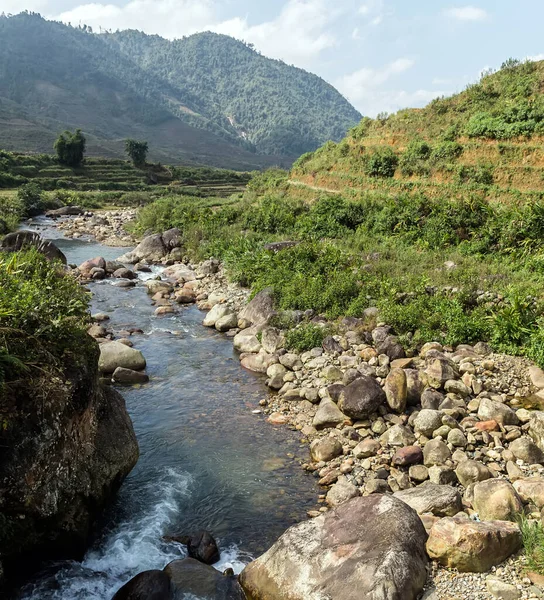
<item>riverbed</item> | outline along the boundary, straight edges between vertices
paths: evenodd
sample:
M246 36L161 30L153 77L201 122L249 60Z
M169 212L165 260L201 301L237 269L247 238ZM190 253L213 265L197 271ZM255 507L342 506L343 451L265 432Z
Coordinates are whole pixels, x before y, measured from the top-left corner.
M288 526L305 518L306 511L314 505L317 493L316 481L300 469L299 463L308 459L308 448L300 443L300 435L286 428L276 428L266 422L262 414L255 414L268 392L262 377L242 369L229 339L202 326L203 313L194 306L181 308L177 314L158 318L142 283L134 288L119 288L108 280L92 284L92 312L106 312L112 319L105 324L115 332L138 327L145 333L133 335L131 340L147 359L150 384L119 388L126 401L140 446L140 460L121 488L117 498L97 526L92 545L81 562L68 561L44 566L44 570L25 586L17 597L26 600L109 600L119 587L140 571L164 567L169 561L185 556L184 547L162 540L164 535L189 533L200 528L209 530L218 540L222 553L218 569L233 567L238 573L244 564L268 548ZM66 239L45 219L33 225L43 236L53 240L65 253L69 263L78 264L97 255L112 260L123 254L126 248L109 248L92 241Z

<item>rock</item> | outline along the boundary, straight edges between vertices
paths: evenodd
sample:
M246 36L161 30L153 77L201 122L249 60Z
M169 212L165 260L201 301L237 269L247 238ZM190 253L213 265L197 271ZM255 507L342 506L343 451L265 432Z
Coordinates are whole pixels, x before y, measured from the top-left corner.
M331 487L326 496L326 501L329 506L334 507L338 506L359 495L359 491L357 487L350 482L344 475L338 477L337 482L333 485Z
M529 434L537 446L544 452L544 411L533 411L531 419L529 422Z
M457 478L455 472L452 468L446 466L440 465L435 465L428 468L428 473L429 479L432 483L440 485L453 485L457 482Z
M63 216L76 216L84 214L84 210L77 206L65 206L55 209L49 210L45 212L45 216L49 218L57 218Z
M462 460L457 467L455 471L459 481L465 488L472 484L487 480L492 478L492 473L483 463L472 460Z
M117 367L114 372L112 378L114 382L124 384L143 384L149 382L149 377L147 374L133 370L121 367Z
M175 264L168 267L163 271L163 276L172 282L190 282L196 280L196 273L189 267L182 263L180 264Z
M234 576L226 576L212 567L191 558L173 561L163 570L169 577L172 583L175 599L194 598L209 600L246 600L243 591Z
M521 500L525 503L531 502L533 504L539 509L544 508L544 479L540 477L533 477L529 478L522 478L515 481L513 485Z
M461 494L456 489L448 485L439 485L428 482L418 487L400 491L395 493L394 496L406 503L415 510L419 514L430 513L440 517L453 516L463 510Z
M426 409L437 410L443 401L445 396L436 390L431 388L427 388L421 395L421 403L422 409Z
M466 437L461 430L457 429L452 429L447 436L447 443L456 448L462 448L466 447L468 442Z
M268 552L248 565L240 576L240 582L249 597L271 600L286 600L285 590L288 590L289 600L315 600L329 598L336 600L352 600L356 589L357 597L393 600L416 600L426 581L425 530L418 516L409 507L393 498L379 495L351 499L321 517L290 527Z
M408 466L418 464L423 462L423 453L421 447L417 446L407 446L397 450L391 461L393 465L398 466Z
M359 443L353 450L353 455L358 459L362 459L371 457L376 455L381 448L381 444L376 440L369 438Z
M344 415L332 400L325 398L320 403L313 421L313 427L318 430L324 429L330 427L334 427L345 422L347 418L345 414Z
M521 591L514 585L506 583L495 577L488 577L486 580L486 586L488 591L492 596L501 600L517 600L521 598Z
M220 553L216 541L210 533L204 530L200 530L187 536L178 536L170 537L169 539L180 543L187 546L188 556L206 565L212 565L220 560Z
M415 443L416 439L410 428L406 426L398 424L387 430L380 438L382 442L390 446L410 446Z
M532 384L536 387L540 389L544 389L544 372L540 367L532 366L528 368L528 373Z
M106 262L104 258L100 257L95 257L97 258L90 259L83 262L78 268L81 274L90 279L92 269L102 269L105 273L106 266Z
M414 465L409 468L409 478L418 483L423 482L427 480L429 476L429 472L427 468L423 465Z
M100 345L100 355L98 363L98 367L101 373L113 373L118 367L138 371L145 369L146 365L146 361L142 353L138 350L130 348L123 344L115 341L106 343Z
M266 288L255 295L255 296L246 306L241 312L239 316L239 320L251 323L251 325L259 327L265 326L276 313L274 306L274 296L272 288Z
M148 295L154 295L160 292L163 292L169 294L173 291L173 286L167 282L163 281L155 280L149 280L144 283L146 287Z
M175 310L173 306L169 305L163 305L165 306L160 306L156 308L154 312L156 316L163 316L173 314L175 313Z
M456 394L464 398L471 395L471 391L462 381L454 380L449 380L445 382L444 388L447 393L451 393Z
M337 439L329 437L325 437L313 441L310 447L311 457L314 462L327 462L343 454L342 444Z
M441 439L432 439L423 447L424 462L425 466L442 465L451 458L451 452L446 444Z
M323 341L322 346L325 352L332 354L336 353L341 354L343 351L343 349L339 342L336 341L333 336L326 336Z
M123 267L118 269L113 272L113 277L118 278L131 279L136 279L137 275L132 270Z
M216 330L220 332L224 332L228 331L237 327L238 321L238 316L233 312L220 318L215 322L215 326Z
M329 365L322 371L321 376L324 379L330 382L342 381L343 377L343 372L337 367L333 365Z
M418 414L413 423L414 431L423 435L429 438L432 437L434 431L442 425L442 417L444 413L438 410L426 409L422 409Z
M462 572L484 572L504 561L521 547L521 534L517 525L503 521L477 522L461 517L442 519L433 525L427 543L427 551L430 557L446 567L457 569Z
M212 258L205 261L199 266L199 272L205 275L211 275L215 274L219 271L220 265L220 261Z
M405 353L404 349L395 336L390 335L385 338L383 342L377 343L376 348L378 354L384 354L389 357L393 361L399 359L405 358Z
M242 353L256 353L260 351L262 347L253 329L247 329L241 331L234 337L233 342L235 349Z
M217 304L209 311L203 321L203 325L206 327L215 327L216 322L225 317L234 314L233 309L227 305L223 304Z
M408 392L406 375L403 369L399 368L392 368L385 381L384 389L386 397L387 403L393 412L403 413L406 408Z
M182 243L182 235L181 231L177 228L173 228L166 231L162 233L162 241L166 249L170 250L181 247Z
M248 354L244 356L241 361L241 365L245 368L251 371L259 373L266 373L268 369L278 358L268 354L261 350L258 354Z
M272 327L268 327L262 331L261 342L264 350L269 353L272 354L283 348L285 343L285 337L284 333L280 330L276 328Z
M133 264L143 261L151 263L159 262L168 254L168 250L166 247L160 234L154 234L144 238L134 250L118 258L118 262Z
M482 421L490 420L494 420L498 423L504 425L517 425L519 421L515 413L511 408L504 404L487 398L482 398L480 404L478 411L478 415Z
M300 358L297 354L291 353L286 353L280 357L280 363L290 370L294 371L298 371L303 368L303 364Z
M105 327L98 325L95 324L88 328L87 332L91 337L96 338L104 338L106 337L108 333Z
M542 464L544 461L544 454L540 448L533 442L529 438L521 437L510 443L509 450L513 453L515 458L524 462L529 465L536 464Z
M404 369L407 383L407 404L411 406L417 406L421 401L425 388L424 376L416 369Z
M482 521L516 521L523 509L523 505L514 487L507 481L503 479L491 479L475 484L473 494L473 506Z
M0 251L5 252L16 252L25 249L34 248L46 257L49 261L59 261L66 266L67 260L64 254L51 241L42 239L38 233L27 230L22 230L5 235L0 242Z
M368 376L363 376L346 386L341 395L338 406L348 417L358 420L363 420L369 417L373 413L377 411L379 407L383 405L386 398L384 392L376 380Z
M455 379L456 374L453 367L449 361L441 358L436 358L430 361L425 372L430 386L437 389L441 388L448 380Z
M114 596L112 600L174 600L174 597L170 577L162 571L156 570L151 570L140 573L120 588Z

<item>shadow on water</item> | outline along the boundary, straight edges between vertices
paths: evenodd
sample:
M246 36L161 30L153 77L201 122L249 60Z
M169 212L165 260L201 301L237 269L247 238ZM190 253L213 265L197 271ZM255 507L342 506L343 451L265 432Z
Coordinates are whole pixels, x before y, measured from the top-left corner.
M67 562L50 566L24 588L19 597L28 600L108 600L123 583L142 570L164 567L168 562L184 555L183 547L160 540L164 534L185 533L200 528L208 529L218 538L222 551L221 569L231 565L238 572L249 559L267 549L289 525L304 518L306 510L315 502L316 488L313 480L303 473L296 459L307 459L307 449L299 443L298 435L285 428L274 428L265 422L263 416L251 414L268 392L262 378L241 369L230 340L201 326L202 314L196 307L183 307L177 315L157 318L143 284L133 289L117 288L107 281L93 284L92 312L106 312L112 317L108 324L116 332L131 326L141 328L145 334L131 337L134 344L146 357L151 381L148 385L121 388L140 444L141 458L97 528L94 542L81 563ZM69 262L78 263L95 256L115 259L126 249L108 248L95 243L62 239L58 231L41 223L42 234L55 241L66 254Z

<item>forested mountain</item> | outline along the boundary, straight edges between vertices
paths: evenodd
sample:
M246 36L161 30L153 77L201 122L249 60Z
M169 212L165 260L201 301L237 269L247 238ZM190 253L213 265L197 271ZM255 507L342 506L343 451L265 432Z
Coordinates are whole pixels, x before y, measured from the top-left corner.
M49 151L54 137L65 127L81 127L88 136L90 152L114 156L122 153L122 138L133 137L148 139L154 159L212 164L236 168L247 168L276 163L285 164L303 152L314 149L329 139L339 140L360 118L359 113L331 86L315 75L262 56L247 45L226 36L204 33L172 42L135 31L101 34L92 33L88 28L75 28L46 20L36 14L23 13L12 17L0 16L0 148L21 150Z

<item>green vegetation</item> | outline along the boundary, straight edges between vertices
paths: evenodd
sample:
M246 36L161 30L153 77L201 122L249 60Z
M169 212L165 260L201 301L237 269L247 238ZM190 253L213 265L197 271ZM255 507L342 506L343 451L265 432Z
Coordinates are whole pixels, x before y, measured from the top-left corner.
M131 139L127 139L125 142L125 151L126 153L133 163L135 167L140 167L145 166L147 158L148 150L148 143L144 141L139 141Z
M295 351L301 352L321 346L327 334L326 329L318 325L311 323L303 323L300 327L289 329L286 333L286 348Z
M92 340L86 334L88 319L88 297L76 280L64 274L59 266L52 265L36 250L0 256L0 314L2 325L0 329L0 391L7 385L16 385L19 378L31 379L40 377L45 371L59 372L69 355L80 355L83 348L92 351Z
M151 160L252 170L273 165L287 166L295 156L318 147L329 139L340 140L361 116L334 88L318 77L282 62L266 58L244 43L222 35L203 33L173 41L132 31L96 35L89 26L73 27L43 19L38 15L25 13L11 17L0 15L0 117L3 146L10 149L44 152L49 151L59 131L80 126L87 134L89 155L123 157L125 138L146 139L152 148Z
M54 147L58 157L59 163L72 167L79 167L83 161L86 147L86 139L80 129L77 129L74 133L66 131L59 136L55 142Z
M541 522L528 519L522 514L519 521L520 528L522 533L523 543L527 559L527 566L528 570L539 574L544 575L544 530Z

